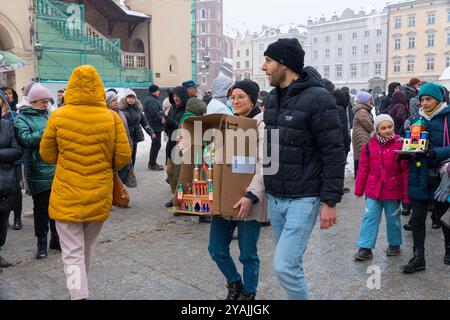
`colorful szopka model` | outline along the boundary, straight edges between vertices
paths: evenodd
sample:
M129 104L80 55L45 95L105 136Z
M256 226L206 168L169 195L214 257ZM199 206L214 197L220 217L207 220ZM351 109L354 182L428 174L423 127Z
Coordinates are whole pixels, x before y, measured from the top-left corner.
M410 131L406 131L405 138L403 144L402 152L403 151L415 152L420 151L427 151L429 144L429 134L426 130L424 122L421 119L411 126Z
M192 184L188 184L184 188L183 184L179 184L177 195L177 199L179 204L179 208L183 211L188 212L207 213L211 212L213 201L213 175L214 153L214 141L209 144L205 141L203 149L203 160L200 169L197 159L195 162L195 167L193 170L193 179Z

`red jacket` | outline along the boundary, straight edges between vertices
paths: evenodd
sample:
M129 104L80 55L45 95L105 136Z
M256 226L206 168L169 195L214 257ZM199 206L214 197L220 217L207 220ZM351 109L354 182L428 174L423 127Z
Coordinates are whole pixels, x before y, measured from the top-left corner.
M401 150L403 143L398 135L384 145L380 143L375 134L369 142L369 151L364 144L361 153L355 188L355 196L362 196L366 193L366 196L377 200L404 200L408 203L407 195L409 163L405 160L398 162L399 155L394 150Z

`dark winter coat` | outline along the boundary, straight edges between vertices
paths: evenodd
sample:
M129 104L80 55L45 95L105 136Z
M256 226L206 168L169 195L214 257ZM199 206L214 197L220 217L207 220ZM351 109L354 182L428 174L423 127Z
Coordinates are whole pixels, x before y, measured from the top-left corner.
M145 140L144 134L142 128L150 135L154 132L148 122L142 110L143 110L141 103L136 99L136 105L128 105L123 97L119 103L119 108L125 116L127 121L130 136L134 145Z
M162 104L156 96L151 94L144 100L144 112L147 120L149 124L155 133L159 133L163 131L164 127L162 123L162 117L163 111Z
M404 92L406 96L406 101L408 104L409 106L411 99L416 97L418 96L418 92L415 88L411 87L408 85L407 84L404 88Z
M179 87L174 88L171 92L169 96L169 100L172 106L166 119L167 123L165 129L165 131L168 136L168 141L166 147L166 156L171 160L171 154L173 149L177 143L176 141L172 141L172 133L179 128L180 120L181 120L186 110L187 101L189 100L189 96L187 90L183 87L179 86ZM177 94L181 99L181 105L176 107L173 97L174 94Z
M434 117L431 121L419 114L414 120L415 122L421 119L425 124L426 128L430 135L430 139L429 150L434 150L436 157L435 159L429 158L418 158L411 162L410 166L408 184L408 195L410 199L419 200L424 200L431 199L437 186L428 186L428 170L434 168L439 168L441 162L450 158L450 145L444 146L444 124L446 117L448 126L450 129L450 107L445 105L438 115Z
M6 120L0 119L0 193L13 193L20 189L20 179L17 174L15 166L15 162L21 158L23 151L16 139L14 129L12 124Z
M347 107L349 104L349 95L345 92L341 90L336 90L332 92L335 99L337 107L343 130L343 136L344 148L347 155L350 150L351 141L349 123L348 112Z
M23 106L20 110L20 112L15 121L14 127L17 139L19 143L25 150L24 157L25 175L29 189L28 192L34 195L51 189L55 170L55 165L48 164L48 163L41 159L39 152L40 143L48 120L48 112L34 109L29 106Z
M377 112L377 114L384 114L386 113L389 106L390 104L391 106L391 100L393 93L394 95L395 88L401 86L401 84L397 82L392 82L394 83L390 83L388 87L388 93L384 98Z
M398 92L393 94L391 101L391 104L388 108L387 112L392 118L394 120L395 132L397 134L404 135L404 124L408 116L408 110L407 99L406 95L402 92Z
M267 193L278 197L293 198L320 197L321 201L331 200L337 202L341 201L346 160L343 142L342 128L334 99L324 87L320 74L313 67L305 67L298 80L293 82L287 89L287 94L279 106L279 99L280 89L276 88L271 91L266 101L264 116L266 127L267 141L265 142L266 154L271 161L266 163L265 167L276 166L275 160L279 160L279 168L276 174L263 176ZM279 129L279 142L272 140L272 130ZM279 154L274 154L272 145L279 145Z

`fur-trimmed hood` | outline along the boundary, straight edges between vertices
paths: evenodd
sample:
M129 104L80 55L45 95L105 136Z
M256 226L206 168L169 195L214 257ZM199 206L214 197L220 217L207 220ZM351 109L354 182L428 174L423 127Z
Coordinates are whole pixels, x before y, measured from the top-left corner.
M139 99L137 97L136 93L132 90L128 90L124 93L126 94L120 99L118 107L119 107L119 109L123 111L124 110L128 107L128 104L126 102L126 98L131 95L135 97L136 99L136 104L135 106L138 111L143 112L143 106Z

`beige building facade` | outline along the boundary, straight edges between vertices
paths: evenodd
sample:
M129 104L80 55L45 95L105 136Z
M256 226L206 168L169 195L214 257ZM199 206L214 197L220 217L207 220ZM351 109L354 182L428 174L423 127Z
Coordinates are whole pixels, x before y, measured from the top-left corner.
M233 80L238 81L245 79L251 79L253 74L253 45L251 41L256 36L247 32L243 33L245 34L238 33L234 41L233 46L234 53L233 54L234 59L233 60L234 67L233 70Z
M141 12L151 16L150 31L150 39L145 46L150 46L150 67L153 72L153 82L161 87L172 87L180 85L184 81L191 79L192 75L191 54L191 0L126 0L125 4L132 10ZM135 36L140 38L140 32L145 39L146 30L135 30Z
M18 0L14 1L1 1L0 8L0 50L11 52L24 60L29 64L25 67L14 71L0 73L0 86L9 86L15 89L20 96L21 94L21 88L31 81L35 74L35 57L33 53L32 42L32 31L33 7L33 0Z
M399 82L403 84L408 83L412 77L418 77L422 80L436 83L446 67L450 66L450 1L446 0L415 0L389 5L388 65L388 82Z

